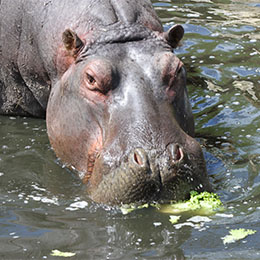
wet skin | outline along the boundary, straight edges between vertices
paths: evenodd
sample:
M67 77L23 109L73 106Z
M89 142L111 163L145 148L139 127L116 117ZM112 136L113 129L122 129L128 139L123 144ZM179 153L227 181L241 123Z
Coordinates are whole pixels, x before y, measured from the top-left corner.
M174 55L173 50L183 37L183 28L176 24L165 33L149 1L93 1L77 1L80 7L71 6L71 2L51 2L47 6L43 0L32 3L20 1L18 6L13 6L2 0L1 5L3 15L2 32L6 32L5 25L14 20L3 14L13 7L13 14L24 22L20 26L21 30L17 41L12 38L14 33L6 33L5 38L1 34L0 59L2 66L0 70L0 113L12 115L28 115L44 117L46 111L48 134L52 146L56 154L68 167L76 169L86 186L90 196L94 201L113 205L125 203L184 199L188 197L191 190L211 190L201 147L193 137L194 133L194 123L186 88L186 73L182 62ZM98 16L102 8L106 9L105 16ZM8 53L7 42L11 44L12 52ZM38 16L31 17L36 11L40 10ZM58 19L55 14L61 8ZM24 11L28 8L28 16Z

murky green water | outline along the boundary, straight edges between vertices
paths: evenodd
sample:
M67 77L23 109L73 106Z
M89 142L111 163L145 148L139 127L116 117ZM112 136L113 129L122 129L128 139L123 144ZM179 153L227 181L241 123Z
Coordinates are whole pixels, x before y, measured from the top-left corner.
M211 221L197 224L187 224L188 215L183 215L178 224L187 223L183 227L169 223L169 215L161 213L152 208L137 211L125 216L118 211L96 205L87 198L82 184L74 175L60 165L49 145L44 121L35 119L0 117L0 259L60 259L50 255L53 249L77 253L72 259L260 259L260 124L260 2L254 1L201 0L183 1L152 1L166 28L176 22L184 25L186 33L183 44L176 52L186 65L188 69L189 90L196 122L197 135L205 149L208 171L215 189L225 204L226 208L225 212L210 217ZM235 243L224 245L221 238L228 234L229 229L246 228L257 230L257 233Z

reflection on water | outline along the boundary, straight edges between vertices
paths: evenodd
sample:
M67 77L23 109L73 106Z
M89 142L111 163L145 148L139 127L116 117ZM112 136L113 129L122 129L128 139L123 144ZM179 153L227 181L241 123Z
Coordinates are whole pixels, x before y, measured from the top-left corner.
M226 212L210 217L211 221L197 224L188 224L189 215L182 215L179 223L183 226L175 226L169 222L169 216L150 208L137 211L125 216L116 209L96 205L86 197L84 186L76 177L60 165L50 147L46 134L45 121L36 119L0 117L0 259L56 259L50 255L53 249L76 253L75 259L260 259L259 237L260 195L260 71L259 63L260 45L260 4L256 1L195 0L189 1L166 1L152 1L167 30L174 23L182 23L186 32L183 44L175 51L187 66L189 91L196 120L197 136L204 148L208 171L214 187L226 205ZM228 234L228 230L236 228L249 228L259 232L239 242L224 246L221 238Z

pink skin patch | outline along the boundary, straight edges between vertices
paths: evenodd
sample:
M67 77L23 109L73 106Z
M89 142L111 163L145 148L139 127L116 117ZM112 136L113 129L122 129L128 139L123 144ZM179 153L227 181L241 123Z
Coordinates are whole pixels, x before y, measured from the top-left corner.
M80 89L80 93L82 96L95 103L101 102L105 102L105 101L108 97L110 93L112 81L112 67L109 63L108 61L98 59L94 59L96 60L90 61L86 66L83 71L81 76L82 76Z
M103 141L101 133L101 131L97 139L91 145L89 149L88 156L87 167L87 171L83 179L83 183L88 183L88 182L92 175L94 168L96 159L99 153L102 149L103 145Z

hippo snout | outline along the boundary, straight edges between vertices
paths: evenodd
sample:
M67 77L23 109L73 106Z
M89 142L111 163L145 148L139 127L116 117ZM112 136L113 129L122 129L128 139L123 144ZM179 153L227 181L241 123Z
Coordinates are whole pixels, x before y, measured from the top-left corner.
M166 151L162 156L164 156L164 160L159 160L156 157L152 159L148 157L149 152L147 152L142 148L137 148L132 151L129 155L128 162L129 162L129 166L133 171L137 171L143 173L141 174L149 175L155 179L157 179L162 184L168 181L176 175L176 171L172 170L175 168L176 169L180 166L184 159L184 152L180 145L176 144L168 144ZM160 164L167 164L168 169L164 169ZM167 158L167 162L165 162L165 158Z
M92 190L91 197L98 202L104 202L107 204L126 204L135 201L141 202L154 201L166 201L183 198L184 193L188 195L194 185L188 181L189 177L194 173L194 168L193 164L189 159L189 155L180 144L170 143L161 151L139 147L132 149L121 164L113 170L108 173L98 185L98 189ZM96 171L101 171L97 167Z

